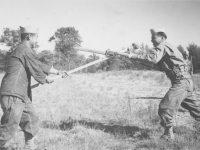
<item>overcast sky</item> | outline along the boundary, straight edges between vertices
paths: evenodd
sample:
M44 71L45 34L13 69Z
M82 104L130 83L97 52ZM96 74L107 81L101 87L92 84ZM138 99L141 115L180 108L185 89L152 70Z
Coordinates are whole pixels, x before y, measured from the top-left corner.
M186 46L190 43L195 43L200 45L200 1L149 1L119 0L43 0L0 0L0 16L1 20L0 25L0 35L3 31L3 28L8 27L12 29L17 29L21 26L27 26L31 25L39 28L40 30L39 38L40 50L53 50L54 46L54 43L49 43L48 40L55 32L59 27L74 27L78 30L83 41L82 47L91 48L95 48L101 50L109 49L118 50L123 47L128 47L131 43L136 42L145 43L152 47L151 40L151 35L149 30L152 28L165 28L168 36L168 42L176 46L180 44Z

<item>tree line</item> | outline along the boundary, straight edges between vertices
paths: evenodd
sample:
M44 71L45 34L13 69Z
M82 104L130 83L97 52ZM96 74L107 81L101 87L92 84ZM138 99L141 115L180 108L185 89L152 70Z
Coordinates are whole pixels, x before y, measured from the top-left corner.
M49 38L49 42L55 41L55 48L53 52L48 50L44 50L37 54L37 59L44 63L48 64L52 64L56 68L62 70L71 70L78 67L98 59L100 58L98 55L94 54L89 55L87 58L83 55L79 54L74 48L76 46L81 46L82 40L78 30L73 27L61 27L55 31L54 35ZM88 73L93 73L101 71L122 70L147 70L152 69L145 66L142 66L132 59L125 58L124 56L117 56L109 59L105 61L87 68L82 70L81 72ZM8 28L4 28L3 34L0 38L0 43L2 43L9 47L9 50L0 50L0 70L5 72L8 59L10 54L20 42L20 30L15 30ZM188 51L194 67L194 72L200 71L200 47L194 43L190 43L186 48ZM178 48L183 55L183 57L186 57L186 50L179 44ZM141 44L141 51L149 51L148 45Z

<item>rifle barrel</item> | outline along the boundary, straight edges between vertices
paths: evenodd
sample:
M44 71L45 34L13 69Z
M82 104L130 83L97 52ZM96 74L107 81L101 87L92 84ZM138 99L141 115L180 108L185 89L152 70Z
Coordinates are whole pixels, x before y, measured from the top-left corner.
M101 54L105 55L106 54L106 50L104 51L97 50L85 48L80 47L76 47L73 49L80 51L82 51L94 53Z

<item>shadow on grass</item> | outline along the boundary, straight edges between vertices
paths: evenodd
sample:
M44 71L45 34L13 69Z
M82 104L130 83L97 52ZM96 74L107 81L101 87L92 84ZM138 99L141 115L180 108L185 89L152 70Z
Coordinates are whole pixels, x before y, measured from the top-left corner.
M59 126L61 130L66 130L71 129L76 125L82 125L86 127L95 129L102 130L104 132L116 135L120 135L118 134L124 135L124 134L129 137L136 137L142 139L149 139L150 137L150 130L148 129L143 129L136 126L132 126L126 125L127 126L122 125L118 125L104 124L96 121L88 120L73 120L69 121L62 121Z
M147 129L143 129L136 126L123 125L107 124L103 124L103 123L91 120L81 119L83 120L75 120L69 119L71 120L61 121L59 125L60 126L53 125L49 122L43 122L43 127L46 128L51 128L63 130L69 130L73 128L74 126L79 125L85 126L85 127L94 129L101 130L101 131L115 135L124 135L128 137L136 137L140 139L148 139L150 138L150 134L151 130Z
M159 100L163 98L164 97L134 97L134 99L159 99Z
M167 141L161 140L159 139L155 141L156 140L150 139L152 140L147 140L142 142L138 144L137 144L135 149L141 150L145 149L156 150L183 150L185 148L186 148L185 150L188 150L188 147L187 146L182 144L182 143L177 142L179 141Z
M167 141L160 139L154 139L144 140L144 141L137 144L136 145L136 149L140 150L141 149L161 150L190 150L188 149L195 150L199 150L200 148L200 143L199 145L200 137L199 138L200 130L200 125L198 122L193 124L193 129L186 127L182 126L174 127L175 138L177 138L173 141Z

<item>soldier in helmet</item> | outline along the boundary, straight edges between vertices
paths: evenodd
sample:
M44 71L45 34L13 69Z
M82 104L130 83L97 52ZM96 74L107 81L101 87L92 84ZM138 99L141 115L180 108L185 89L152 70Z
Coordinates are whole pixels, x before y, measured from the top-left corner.
M156 64L161 70L165 72L168 77L171 81L172 85L171 87L159 104L159 108L158 113L161 119L161 124L164 128L164 133L161 137L168 140L174 140L173 127L173 123L174 115L178 109L180 105L189 111L191 116L195 118L198 121L200 121L200 108L198 104L194 89L193 82L190 74L188 71L186 60L183 57L179 50L175 47L166 42L167 36L164 28L159 29L150 29L152 35L151 40L154 46L152 53L148 54L135 54L133 53L129 54L129 58L147 60Z
M4 149L3 148L8 140L13 137L19 125L24 133L25 139L25 149L32 150L36 148L34 144L34 138L37 133L39 128L39 123L38 125L39 120L37 115L32 104L31 87L31 76L38 82L41 84L50 83L54 81L52 77L48 76L49 73L56 74L62 74L64 78L67 72L61 72L53 68L52 66L43 64L37 60L35 54L34 49L37 43L38 33L38 29L31 27L20 27L21 35L21 42L19 46L11 53L8 63L8 68L6 73L2 80L0 91L0 101L3 112L3 115L1 119L0 132L0 149Z

